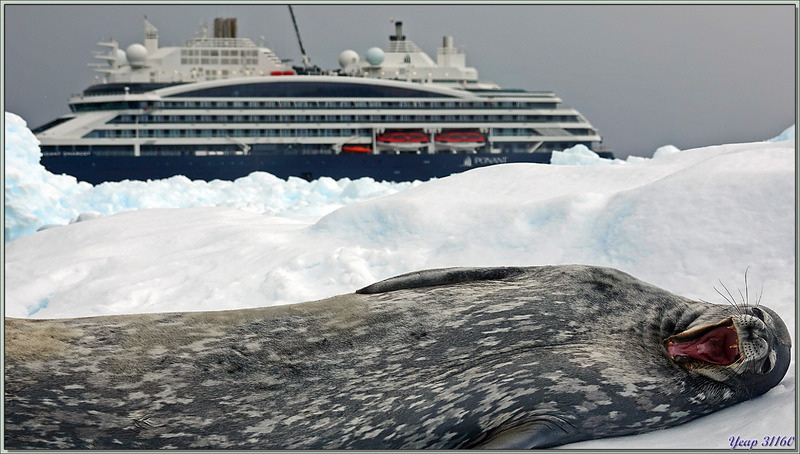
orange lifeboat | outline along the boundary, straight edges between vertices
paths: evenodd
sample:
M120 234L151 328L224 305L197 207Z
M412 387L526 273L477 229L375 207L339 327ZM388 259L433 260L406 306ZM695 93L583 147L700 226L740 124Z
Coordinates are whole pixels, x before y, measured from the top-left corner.
M485 144L485 137L477 131L448 131L437 134L434 138L437 150L466 151L473 151Z
M341 150L345 153L356 154L366 154L374 152L371 148L359 145L343 145Z
M399 131L397 132L393 132L385 133L377 137L377 142L390 143L427 143L429 140L428 136L421 132L412 131L410 132Z
M380 135L375 139L382 149L387 149L395 151L417 152L421 147L430 142L429 138L425 133L418 131L392 131Z
M480 133L472 131L449 131L435 135L435 142L452 143L485 143L485 138Z

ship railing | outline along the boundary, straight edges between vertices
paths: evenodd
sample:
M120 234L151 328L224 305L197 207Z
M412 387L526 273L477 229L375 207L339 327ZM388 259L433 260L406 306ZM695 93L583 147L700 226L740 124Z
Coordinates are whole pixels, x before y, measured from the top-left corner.
M244 38L194 38L184 42L182 47L199 48L207 47L211 48L216 47L234 47L243 48L241 47L254 48L258 47L250 39Z

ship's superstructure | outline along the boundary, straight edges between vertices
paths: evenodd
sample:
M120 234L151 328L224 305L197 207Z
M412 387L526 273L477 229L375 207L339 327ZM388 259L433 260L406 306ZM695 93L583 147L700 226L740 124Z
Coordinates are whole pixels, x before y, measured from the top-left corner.
M367 49L364 59L351 49L340 53L338 70L322 71L309 65L304 54L304 66L289 67L268 48L237 36L236 19L216 19L212 37L205 30L179 47L160 47L156 28L145 18L143 44L131 44L123 51L115 40L98 43L109 51L96 54L97 82L69 100L72 113L35 130L42 146L43 164L55 172L66 172L91 182L132 178L158 178L179 174L202 179L233 179L259 169L283 177L345 176L405 180L442 176L475 166L507 162L549 162L550 152L582 144L593 147L602 137L576 109L560 106L561 100L551 92L505 90L495 84L479 80L477 69L467 66L464 52L454 46L453 37L445 36L435 61L404 35L399 21L387 47Z

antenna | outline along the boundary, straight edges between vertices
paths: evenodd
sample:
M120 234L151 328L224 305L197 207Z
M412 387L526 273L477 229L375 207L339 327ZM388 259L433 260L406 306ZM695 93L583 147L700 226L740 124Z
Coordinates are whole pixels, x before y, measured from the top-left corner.
M296 33L300 48L302 56L302 62L306 69L310 69L311 67L310 59L308 57L303 46L300 33L295 17L292 7L292 5L288 5L294 27Z

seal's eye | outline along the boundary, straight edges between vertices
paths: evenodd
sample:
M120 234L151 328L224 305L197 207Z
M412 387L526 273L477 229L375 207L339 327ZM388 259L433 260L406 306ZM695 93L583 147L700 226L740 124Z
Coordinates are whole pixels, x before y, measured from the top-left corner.
M753 315L763 321L764 321L764 313L758 308L752 308L751 311Z

